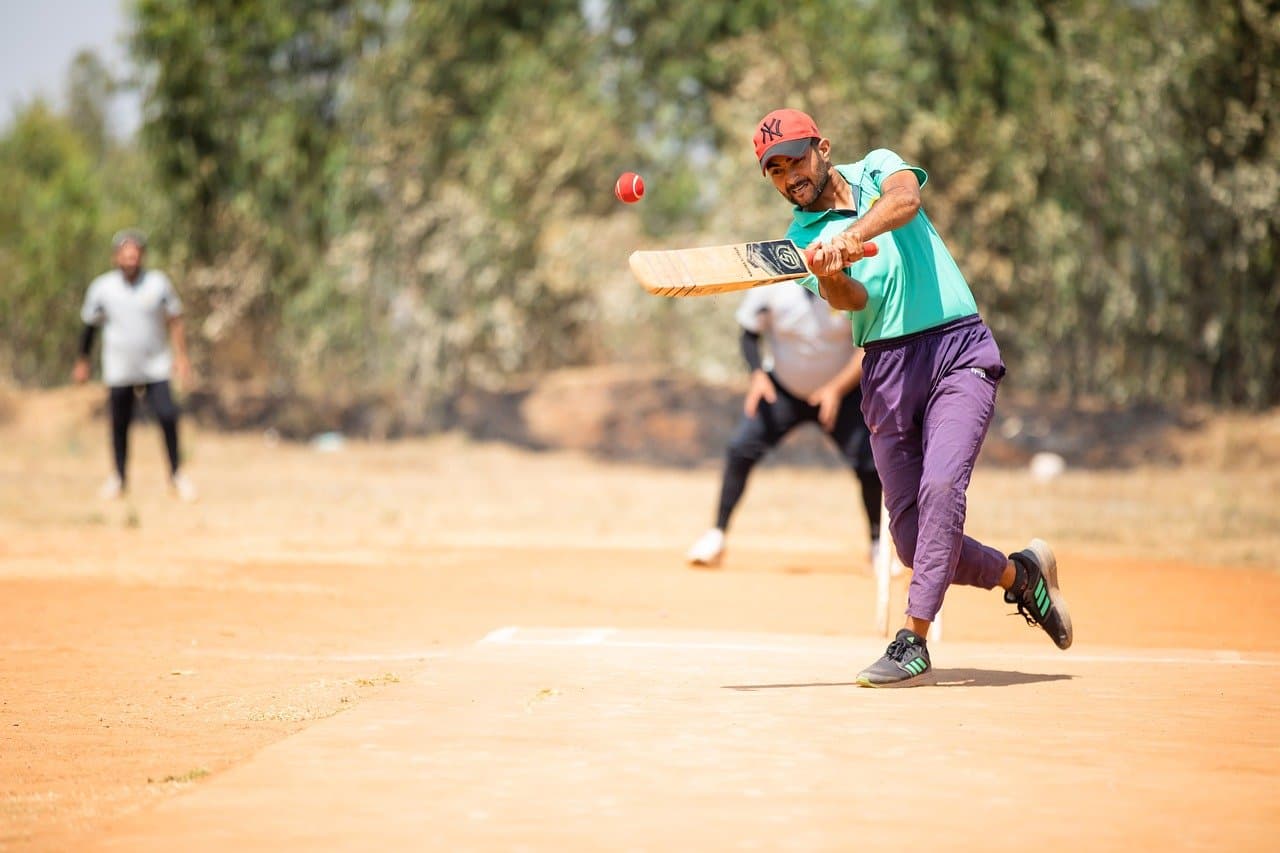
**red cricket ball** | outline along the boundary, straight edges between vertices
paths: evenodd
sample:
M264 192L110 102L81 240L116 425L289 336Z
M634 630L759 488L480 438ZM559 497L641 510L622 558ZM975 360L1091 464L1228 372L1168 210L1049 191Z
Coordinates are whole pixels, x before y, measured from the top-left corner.
M645 189L643 178L634 172L625 172L618 178L614 188L614 194L621 201L628 204L636 203L643 197Z

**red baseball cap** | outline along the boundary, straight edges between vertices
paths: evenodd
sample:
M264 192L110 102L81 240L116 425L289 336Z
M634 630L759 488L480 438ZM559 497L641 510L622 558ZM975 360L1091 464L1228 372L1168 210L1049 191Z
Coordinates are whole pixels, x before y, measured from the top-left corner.
M753 138L755 152L763 172L767 162L771 157L780 155L794 158L802 156L810 145L810 140L822 137L812 117L799 110L786 108L771 111L759 123Z

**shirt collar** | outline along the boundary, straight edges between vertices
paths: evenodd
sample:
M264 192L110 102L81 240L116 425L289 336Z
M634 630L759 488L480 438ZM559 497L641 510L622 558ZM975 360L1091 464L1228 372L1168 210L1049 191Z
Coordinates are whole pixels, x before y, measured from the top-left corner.
M793 206L793 214L795 222L803 227L810 227L831 216L847 217L850 211L842 209L831 209L819 211L807 211L798 206ZM859 164L850 164L848 165L838 165L834 167L850 185L853 194L854 206L853 212L855 216L860 199L860 188L858 183L852 175Z
M125 274L123 270L116 268L115 272L118 276L121 282L130 287L137 287L143 282L147 274L147 268L144 266L140 266L138 273L135 279L131 281Z

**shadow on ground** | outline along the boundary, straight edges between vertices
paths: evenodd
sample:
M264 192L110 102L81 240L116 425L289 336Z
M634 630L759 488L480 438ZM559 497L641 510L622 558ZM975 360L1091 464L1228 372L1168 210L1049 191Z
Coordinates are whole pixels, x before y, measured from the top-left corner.
M1065 674L1045 674L968 668L934 670L933 682L919 686L954 687L1004 687L1025 684L1070 680L1076 676ZM749 691L772 689L829 687L857 687L856 682L810 682L745 685L725 685L722 689Z

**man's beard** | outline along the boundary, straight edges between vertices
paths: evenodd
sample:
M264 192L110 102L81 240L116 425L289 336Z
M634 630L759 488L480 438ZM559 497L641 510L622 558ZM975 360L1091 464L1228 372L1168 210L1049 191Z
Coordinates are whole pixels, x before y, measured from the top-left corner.
M830 167L825 163L819 162L815 177L818 179L816 184L810 181L806 182L815 187L815 191L812 198L807 201L803 201L797 197L794 191L791 192L790 197L794 204L802 208L806 208L815 203L822 195L830 179Z

